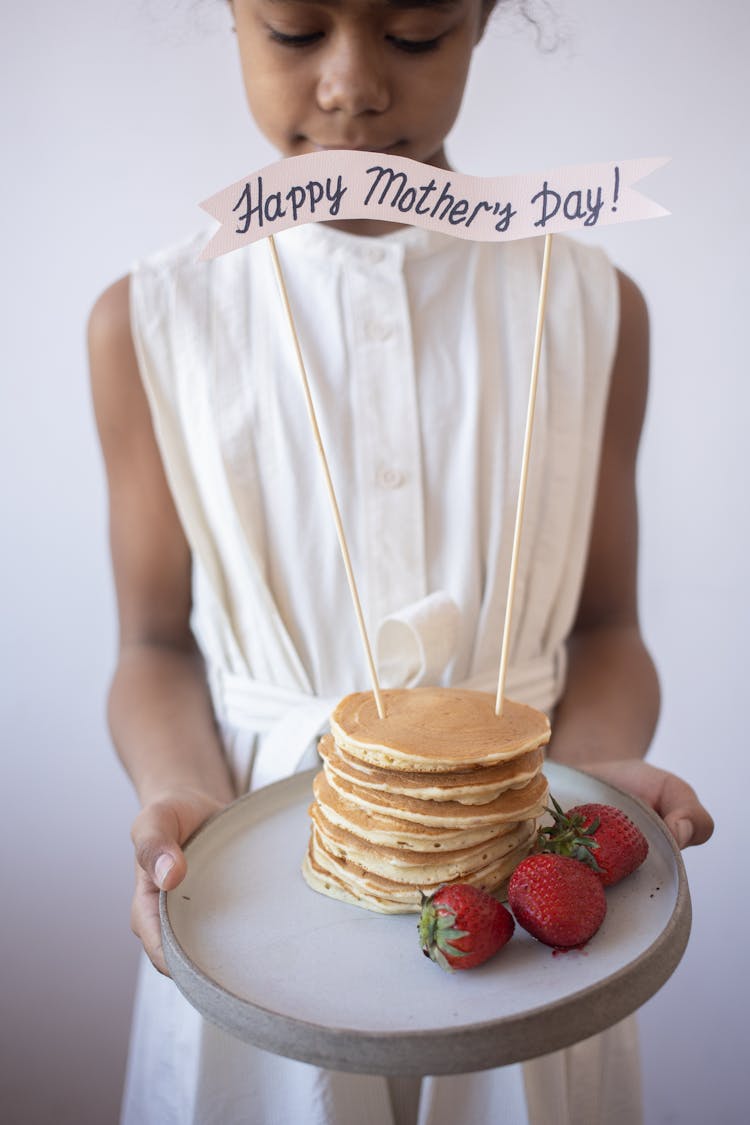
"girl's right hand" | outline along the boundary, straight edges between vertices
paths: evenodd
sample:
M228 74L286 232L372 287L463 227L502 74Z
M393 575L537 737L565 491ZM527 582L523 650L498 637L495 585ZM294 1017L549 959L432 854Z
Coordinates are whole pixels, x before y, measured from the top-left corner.
M136 856L136 884L131 917L133 929L157 969L166 974L158 910L158 891L176 888L186 874L183 842L210 816L232 800L233 786L215 717L203 659L191 627L193 576L193 555L167 480L132 337L129 276L109 287L96 302L89 321L89 348L93 402L106 466L110 503L110 534L119 622L119 657L109 696L108 715L113 741L144 807L131 829Z
M176 789L145 805L132 825L131 836L135 850L136 863L135 890L131 911L131 926L157 971L169 976L163 952L159 908L159 891L175 889L188 871L182 845L194 831L212 815L225 807L220 801L198 790Z

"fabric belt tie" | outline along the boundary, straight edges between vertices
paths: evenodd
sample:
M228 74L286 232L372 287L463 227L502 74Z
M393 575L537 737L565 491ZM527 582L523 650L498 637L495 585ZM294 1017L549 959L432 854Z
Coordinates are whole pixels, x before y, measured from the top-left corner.
M209 669L209 681L216 715L220 725L241 736L247 758L250 742L256 745L252 768L252 789L288 776L315 761L307 752L328 726L329 717L340 698L269 684L214 666ZM438 683L454 655L460 624L460 609L445 592L439 591L383 619L376 633L376 647L379 683L382 688L410 687ZM519 665L510 665L505 694L546 710L555 704L564 673L562 651ZM485 673L472 677L458 685L467 689L496 692L496 678Z

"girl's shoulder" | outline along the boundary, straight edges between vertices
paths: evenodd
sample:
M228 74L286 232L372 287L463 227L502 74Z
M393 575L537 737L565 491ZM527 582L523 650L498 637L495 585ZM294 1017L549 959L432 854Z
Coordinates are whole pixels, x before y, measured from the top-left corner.
M197 277L205 266L200 260L200 253L211 235L204 229L159 250L142 256L133 262L129 272L106 287L94 302L88 317L87 334L91 376L95 395L106 403L109 396L130 393L127 388L140 386L138 357L142 358L142 341L145 333L157 333L168 317L174 292L194 289L189 280L191 276Z
M578 238L556 233L552 240L550 264L550 280L553 293L560 295L575 293L586 302L593 300L597 303L603 298L611 297L617 287L617 271L608 253L596 242L586 237ZM482 244L482 254L489 262L494 261L498 270L509 275L526 276L534 285L541 273L545 242L544 236Z
M242 291L240 276L245 267L246 248L211 259L201 258L212 232L204 229L163 248L137 259L132 263L129 278L129 314L131 327L140 355L145 345L170 348L169 340L176 336L181 339L192 332L194 326L203 325L209 316L209 309L237 303L237 294Z
M96 299L89 314L87 328L87 343L91 378L96 402L96 392L100 391L102 398L116 381L121 382L123 370L127 376L128 367L134 370L134 365L127 362L133 353L133 347L130 322L129 277L125 275L107 287Z
M160 307L169 307L175 293L189 294L198 286L205 284L206 278L216 272L216 261L222 262L219 268L226 271L227 265L221 259L208 262L201 259L201 255L210 238L210 231L201 230L158 250L145 254L132 262L129 275L131 302L135 305L145 303L155 313Z
M619 319L620 303L620 285L618 272L608 253L592 239L578 238L558 234L552 239L549 269L548 324L556 325L560 332L572 332L581 327L587 338L599 340L606 351L613 343ZM491 248L498 251L499 270L514 280L514 289L522 288L528 302L537 304L545 244L543 236L509 242L496 244Z
M199 231L166 247L139 257L132 263L129 272L106 287L94 302L88 320L89 338L93 334L102 342L117 346L130 336L132 314L131 305L133 290L147 290L152 299L168 285L173 284L191 273L198 274L200 254L209 237L208 231Z
M198 270L201 265L200 255L210 238L210 231L202 229L168 245L139 257L132 263L131 274L149 274L155 276L177 275Z

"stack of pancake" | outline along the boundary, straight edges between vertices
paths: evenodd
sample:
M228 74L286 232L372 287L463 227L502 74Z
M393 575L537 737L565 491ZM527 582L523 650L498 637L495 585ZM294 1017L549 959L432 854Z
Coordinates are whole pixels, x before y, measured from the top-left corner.
M531 849L549 789L542 770L543 748L550 738L548 716L525 705L505 699L501 718L496 716L494 695L461 689L417 688L382 692L384 718L380 719L372 693L350 694L338 704L331 717L331 732L318 744L324 767L314 780L310 843L302 866L305 879L316 891L372 910L388 913L417 912L421 907L421 896L448 882L464 882L501 894L511 873Z

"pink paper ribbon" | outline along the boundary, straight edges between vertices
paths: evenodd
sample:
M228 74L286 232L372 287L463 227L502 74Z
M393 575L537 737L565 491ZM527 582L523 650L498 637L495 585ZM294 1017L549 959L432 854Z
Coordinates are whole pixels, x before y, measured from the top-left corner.
M646 158L560 168L537 174L490 178L474 177L440 169L411 160L377 153L345 150L333 150L289 158L266 167L228 186L200 205L221 224L200 257L208 260L293 226L313 222L367 218L418 226L477 241L502 241L577 230L662 216L670 213L634 189L633 185L667 162L669 158Z

